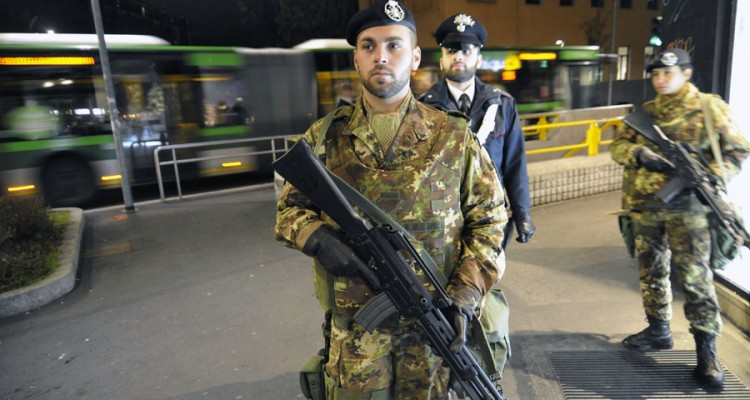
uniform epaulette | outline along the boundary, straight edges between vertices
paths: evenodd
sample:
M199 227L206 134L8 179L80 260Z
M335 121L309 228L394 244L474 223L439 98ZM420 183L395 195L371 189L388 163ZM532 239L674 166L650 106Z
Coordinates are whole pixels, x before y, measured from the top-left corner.
M493 92L497 93L502 96L512 99L513 99L513 96L509 93L500 89L497 88L493 88Z
M335 112L334 117L335 121L336 120L343 118L349 118L353 113L354 109L354 105L347 103L345 104L339 103L339 105L334 112Z

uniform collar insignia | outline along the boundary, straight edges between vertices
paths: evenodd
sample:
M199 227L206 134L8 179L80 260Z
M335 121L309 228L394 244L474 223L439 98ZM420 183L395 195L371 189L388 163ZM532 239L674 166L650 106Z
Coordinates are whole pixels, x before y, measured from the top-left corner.
M677 64L679 58L678 58L677 54L676 54L672 52L666 52L661 56L660 60L664 65L669 66L673 66Z
M460 14L455 17L453 22L456 24L456 29L460 32L464 32L467 26L473 27L475 23L475 22L471 16L464 14Z
M385 4L384 13L392 20L398 22L403 20L405 13L403 9L396 0L390 0Z

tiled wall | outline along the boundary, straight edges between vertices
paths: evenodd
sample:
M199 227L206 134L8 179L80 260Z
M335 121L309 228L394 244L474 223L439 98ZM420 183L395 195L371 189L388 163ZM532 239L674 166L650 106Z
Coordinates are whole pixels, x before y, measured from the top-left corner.
M531 203L534 206L582 197L622 189L622 181L623 167L612 161L609 152L591 157L578 157L529 163L528 167Z

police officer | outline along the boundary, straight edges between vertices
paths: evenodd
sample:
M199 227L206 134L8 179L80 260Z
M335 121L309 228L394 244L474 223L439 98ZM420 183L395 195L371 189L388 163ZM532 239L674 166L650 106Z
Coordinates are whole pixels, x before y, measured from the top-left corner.
M504 247L511 235L514 223L518 234L517 242L527 243L536 230L529 211L530 205L529 187L526 163L524 138L514 100L510 94L501 90L494 88L478 79L475 74L482 62L481 48L486 42L487 32L481 23L472 16L462 13L451 16L440 25L434 35L436 42L441 48L440 66L443 75L437 83L419 98L422 102L444 111L458 110L463 112L471 118L471 128L488 152L501 179L508 196L510 208L512 212L510 221L506 228Z
M422 53L416 43L416 29L412 13L396 0L376 0L370 8L358 12L348 23L346 38L354 47L354 62L363 86L362 94L355 104L337 109L330 127L323 127L323 120L316 121L304 135L328 168L382 209L413 235L436 262L448 279L447 292L455 302L445 313L457 331L454 345L466 341L465 327L479 300L500 278L504 270L504 253L499 245L507 219L502 188L489 158L474 138L465 116L451 116L420 103L413 97L409 85L411 72L418 68ZM432 349L416 321L405 317L394 318L369 333L352 317L374 293L357 272L362 266L333 221L288 183L282 191L277 207L276 239L312 257L316 295L325 311L333 314L327 362L324 368L328 399L448 399L450 370Z
M664 158L658 147L629 128L621 128L610 148L613 159L625 167L623 186L623 206L631 217L640 272L640 284L644 309L649 326L640 332L625 338L622 343L626 348L643 351L672 349L673 341L669 323L672 316L671 302L670 269L676 272L678 280L685 294L685 314L696 342L697 364L694 375L699 382L722 386L724 377L716 352L715 339L721 332L722 322L710 267L710 235L708 230L707 207L702 205L692 190L681 191L669 204L656 197L656 192L673 177L675 168L681 168ZM712 172L727 179L738 173L749 149L750 145L732 121L728 105L717 96L701 93L690 81L693 71L689 54L682 50L665 50L647 66L657 97L642 106L668 138L678 143L692 145L704 159L709 161ZM712 152L711 141L706 127L707 113L712 114L722 160L721 166Z

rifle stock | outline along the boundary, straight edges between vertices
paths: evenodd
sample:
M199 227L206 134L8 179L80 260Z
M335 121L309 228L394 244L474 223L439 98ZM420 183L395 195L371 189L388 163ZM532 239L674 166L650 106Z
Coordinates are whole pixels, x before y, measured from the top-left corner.
M301 139L290 151L275 162L274 167L277 172L309 199L321 210L326 213L341 227L359 258L369 267L363 277L377 293L355 314L355 320L370 331L396 311L403 316L414 317L422 328L434 350L444 359L468 396L473 400L503 400L504 398L465 346L454 352L448 348L457 334L440 309L452 305L451 299L430 273L424 262L403 233L388 225L373 226L357 214L328 174L330 174L315 156L307 140ZM425 276L436 291L435 298L430 294L412 269L412 265L425 271Z

